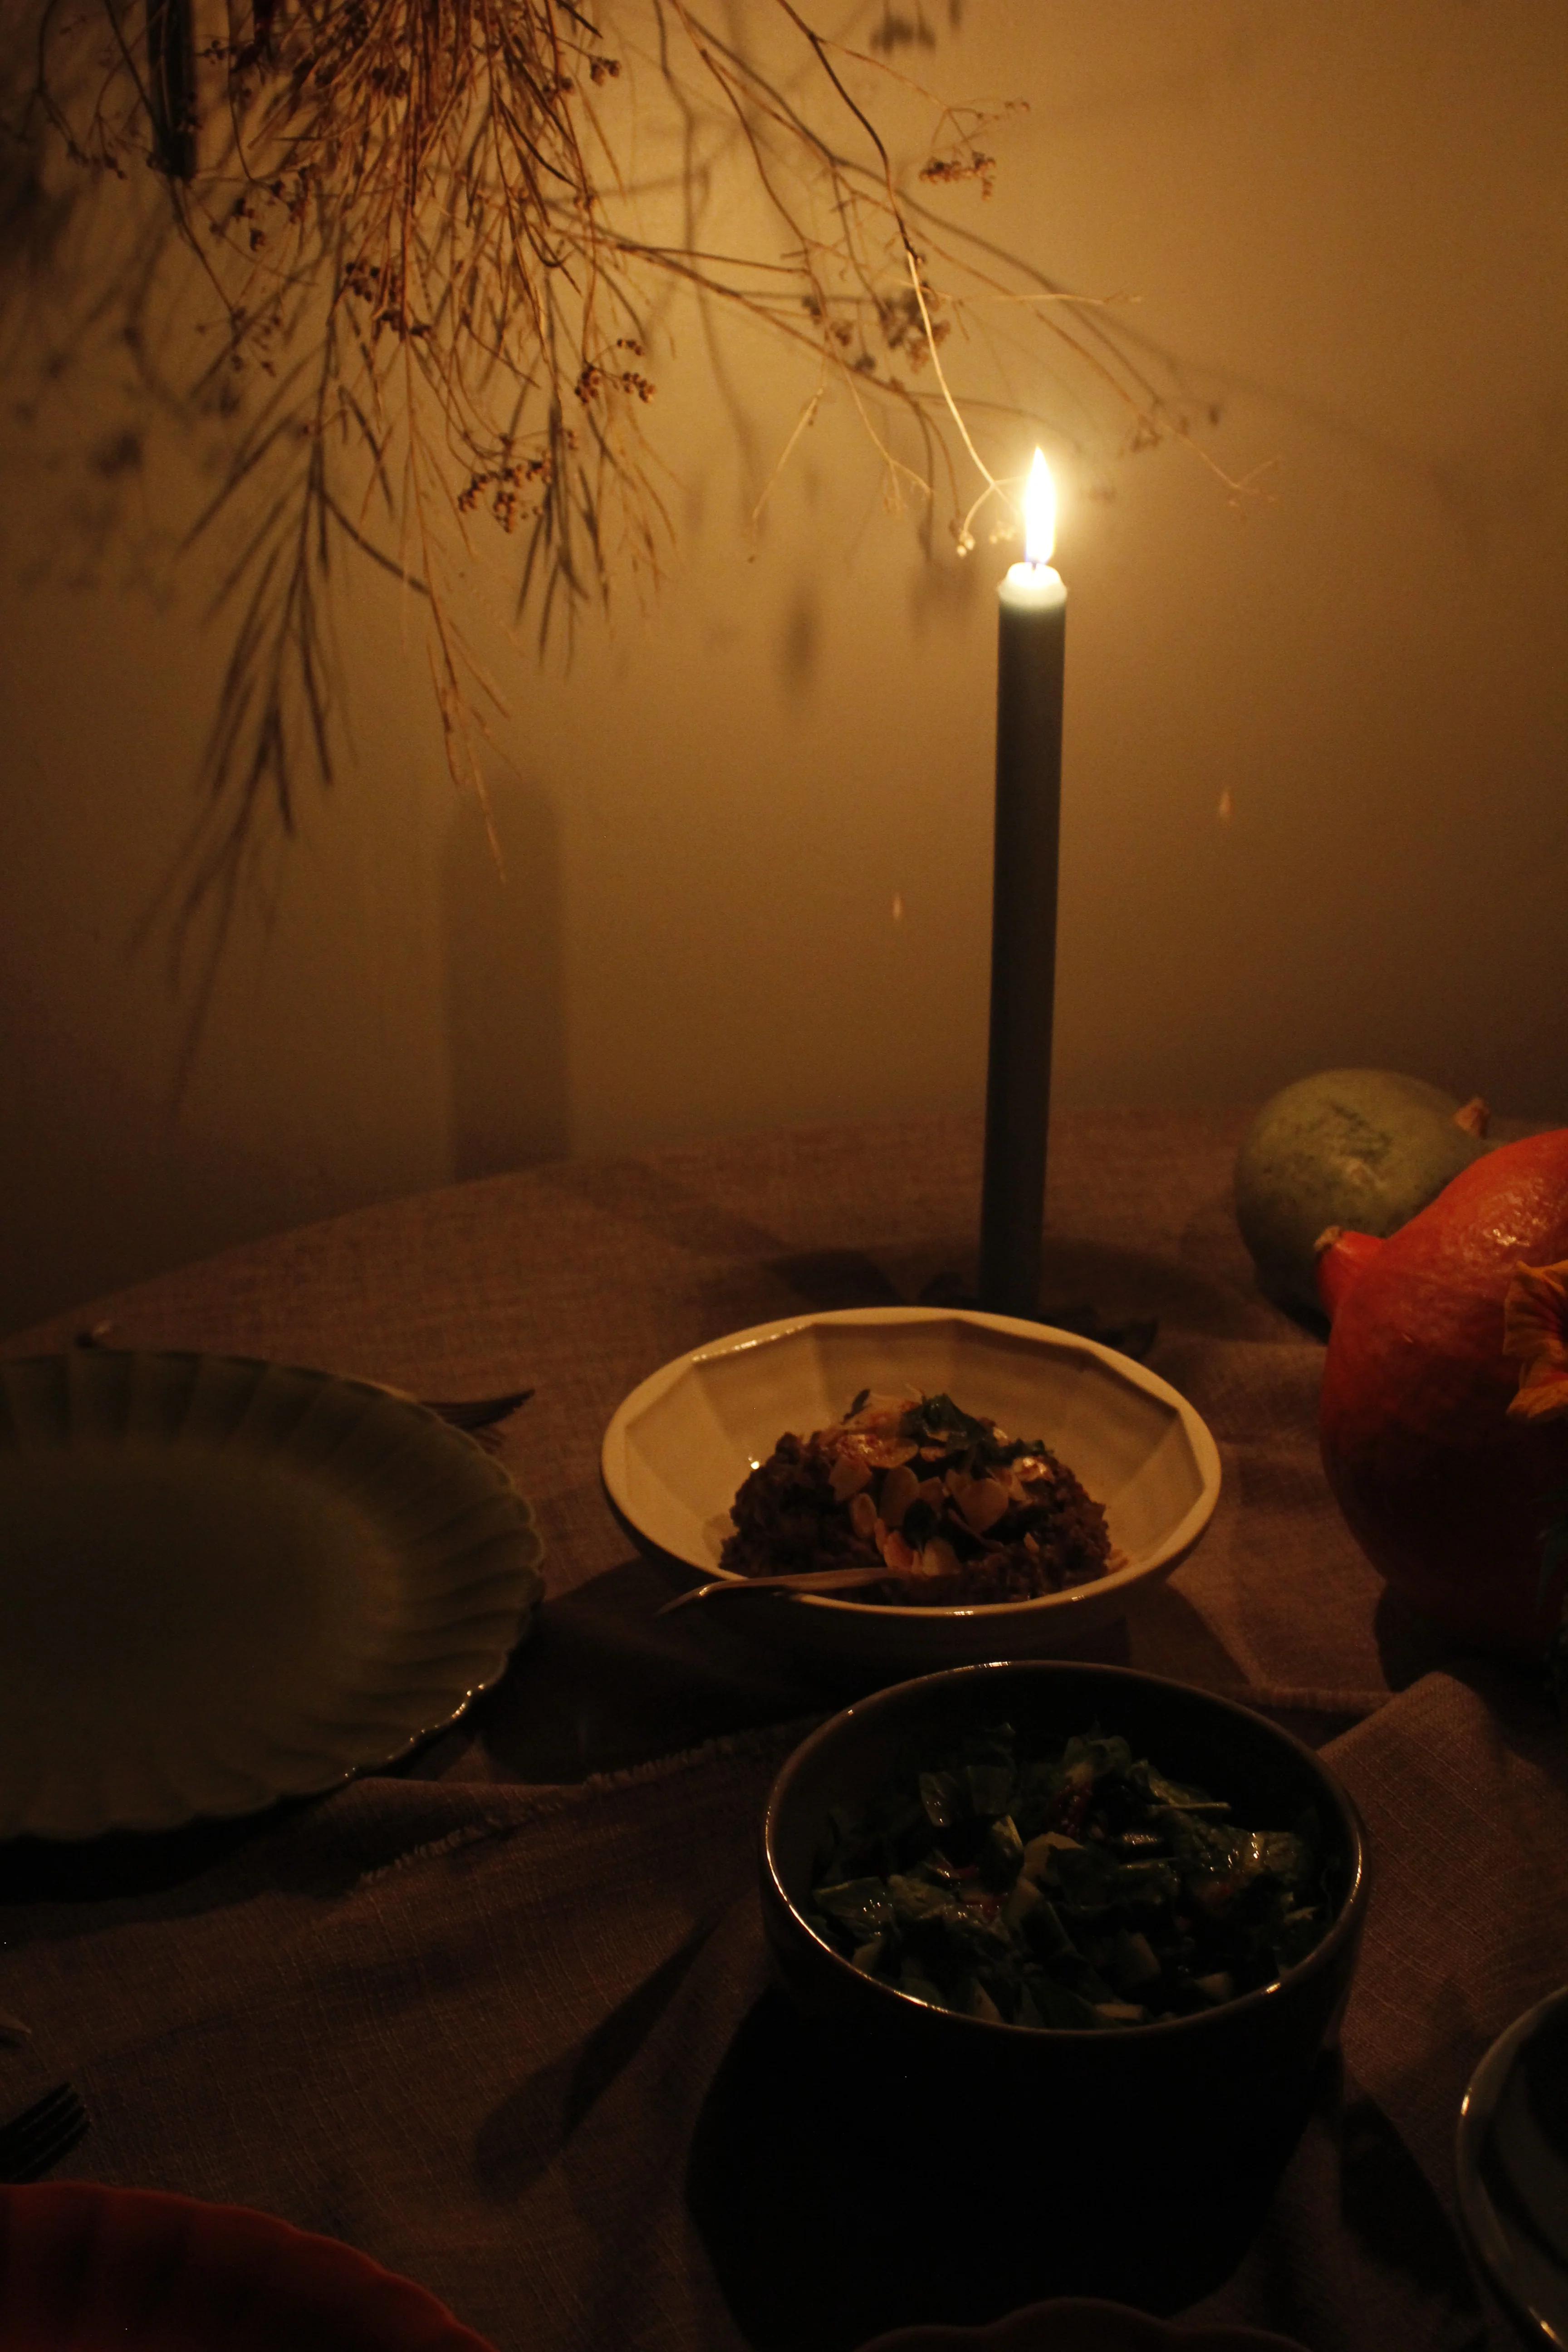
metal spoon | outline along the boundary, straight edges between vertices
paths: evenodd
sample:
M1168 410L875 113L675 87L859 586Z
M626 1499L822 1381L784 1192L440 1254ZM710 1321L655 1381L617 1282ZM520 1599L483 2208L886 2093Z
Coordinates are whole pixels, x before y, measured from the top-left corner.
M867 1565L831 1570L800 1572L708 1581L675 1596L655 1613L661 1616L721 1593L743 1593L767 1591L841 1591L889 1580L890 1572L885 1565Z

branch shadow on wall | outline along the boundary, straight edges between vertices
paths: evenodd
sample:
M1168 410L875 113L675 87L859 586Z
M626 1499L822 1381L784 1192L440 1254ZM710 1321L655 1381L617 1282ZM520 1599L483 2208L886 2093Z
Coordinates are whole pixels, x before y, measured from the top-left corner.
M556 814L542 791L514 782L491 790L489 811L494 844L477 797L456 800L443 856L441 885L453 1175L462 1181L566 1155L571 1141L566 1055L561 866Z

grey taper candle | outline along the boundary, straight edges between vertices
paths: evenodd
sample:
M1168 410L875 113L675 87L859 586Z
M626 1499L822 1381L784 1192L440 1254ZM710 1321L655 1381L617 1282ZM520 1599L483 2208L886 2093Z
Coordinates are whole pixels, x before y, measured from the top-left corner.
M1038 523L1031 508L1026 561L1011 567L998 592L1000 601L990 1024L978 1297L984 1309L1021 1317L1036 1316L1039 1307L1054 1006L1066 604L1066 587L1048 563L1053 521ZM1037 452L1036 484L1045 469Z

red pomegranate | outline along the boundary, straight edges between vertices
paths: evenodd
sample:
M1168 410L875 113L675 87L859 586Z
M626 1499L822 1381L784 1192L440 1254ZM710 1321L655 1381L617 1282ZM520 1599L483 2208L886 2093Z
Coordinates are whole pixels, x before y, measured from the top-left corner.
M1392 1588L1476 1646L1516 1656L1538 1656L1562 1619L1568 1546L1550 1532L1568 1518L1568 1129L1499 1148L1455 1177L1427 1207L1385 1241L1351 1233L1327 1240L1319 1262L1319 1293L1332 1321L1321 1392L1321 1435L1327 1476L1353 1535Z

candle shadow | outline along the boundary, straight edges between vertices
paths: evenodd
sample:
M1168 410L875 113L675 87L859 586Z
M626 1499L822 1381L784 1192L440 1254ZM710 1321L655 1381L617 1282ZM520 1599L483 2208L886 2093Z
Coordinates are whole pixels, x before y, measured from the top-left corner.
M442 870L452 1167L459 1181L563 1157L570 1148L558 828L552 805L539 790L510 782L492 788L487 810L472 794L455 799Z
M661 1616L662 1604L692 1587L691 1569L647 1547L619 1519L638 1554L542 1606L533 1629L498 1683L477 1700L454 1738L477 1736L500 1776L529 1783L564 1783L625 1769L732 1734L812 1722L914 1671L905 1664L790 1655L746 1614L750 1602L722 1600ZM1126 1664L1132 1655L1128 1626L1121 1619L1078 1636L1068 1654L1099 1663Z
M660 1617L659 1606L692 1582L689 1569L637 1556L542 1605L528 1641L517 1651L503 1678L477 1702L468 1721L503 1776L530 1783L579 1781L595 1773L619 1770L733 1733L826 1715L874 1685L875 1676L814 1669L742 1636L721 1622L722 1604Z
M1197 1266L1114 1244L1075 1240L1047 1234L1038 1320L1095 1339L1125 1353L1145 1355L1153 1348L1162 1330L1214 1338L1254 1337L1278 1328L1274 1310L1259 1297ZM953 1239L943 1248L878 1252L878 1261L896 1294L912 1302L940 1307L973 1307L978 1304L973 1244Z
M1212 1337L1250 1337L1275 1327L1273 1310L1264 1303L1173 1261L1110 1244L1049 1240L1039 1320L1099 1340L1130 1354L1147 1355L1163 1330ZM754 1321L759 1314L758 1276L764 1276L775 1288L777 1314L900 1304L972 1308L978 1305L973 1243L954 1238L913 1249L901 1245L769 1255L703 1287L704 1310L715 1329L730 1306Z
M1128 1598L1126 1624L1129 1639L1129 1662L1142 1671L1162 1675L1199 1687L1234 1691L1247 1683L1247 1672L1200 1612L1167 1582L1133 1591Z

